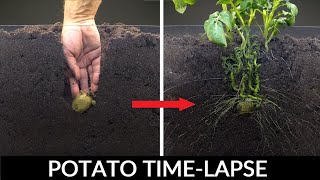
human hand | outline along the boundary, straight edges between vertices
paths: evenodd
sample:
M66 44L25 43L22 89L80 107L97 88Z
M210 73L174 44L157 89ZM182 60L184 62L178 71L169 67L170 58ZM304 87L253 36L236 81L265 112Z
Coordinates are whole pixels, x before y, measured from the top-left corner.
M101 49L100 36L96 26L94 20L87 20L76 24L68 25L64 25L62 30L61 41L63 45L63 49L67 62L69 68L72 74L69 78L70 87L73 98L80 94L80 89L84 92L88 92L90 87L91 92L95 93L97 91L98 87L100 73L101 59Z

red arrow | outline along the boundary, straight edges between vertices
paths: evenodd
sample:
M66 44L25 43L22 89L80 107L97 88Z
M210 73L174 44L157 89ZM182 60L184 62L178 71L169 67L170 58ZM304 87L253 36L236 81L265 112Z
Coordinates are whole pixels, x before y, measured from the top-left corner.
M178 108L180 112L181 111L182 111L195 105L195 104L180 97L178 101L132 101L132 108L140 108L144 109L157 108Z

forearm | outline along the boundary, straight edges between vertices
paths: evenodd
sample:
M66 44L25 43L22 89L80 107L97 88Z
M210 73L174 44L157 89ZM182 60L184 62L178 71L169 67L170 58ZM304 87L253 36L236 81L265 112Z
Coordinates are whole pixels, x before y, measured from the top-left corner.
M103 0L65 0L64 15L64 24L67 25L77 24L90 20L94 20L95 16L100 5L102 1Z

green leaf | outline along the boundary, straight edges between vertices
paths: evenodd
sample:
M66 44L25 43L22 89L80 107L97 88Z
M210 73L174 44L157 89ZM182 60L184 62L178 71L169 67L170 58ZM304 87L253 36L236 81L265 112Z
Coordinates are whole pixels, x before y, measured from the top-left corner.
M198 0L184 0L185 3L190 5L194 5L197 1Z
M186 4L184 0L172 0L175 6L175 10L180 13L182 14L186 11L187 7L187 2Z
M224 19L224 21L228 21L226 13L223 13L223 17L225 18L222 18L221 13L217 12L215 13L210 15L209 19L205 21L204 26L204 28L209 40L213 42L224 47L227 47L227 41L225 33L223 24L221 19ZM230 22L226 22L229 23L230 26Z
M295 16L290 16L292 17L286 18L286 22L288 26L293 26L295 24L296 18Z
M290 10L292 15L295 16L299 15L298 14L298 9L296 5L292 3L288 2L286 4L288 9Z
M287 18L285 17L281 17L276 20L276 21L279 25L283 25L287 24L286 20L287 22Z
M290 14L289 12L283 10L282 13L282 14L286 16Z
M243 0L240 4L240 10L243 11L247 10L251 5L251 4L250 0Z
M286 17L287 15L286 22L288 26L292 26L294 25L296 20L296 16L298 15L298 9L296 5L292 3L288 2L286 2L286 5L287 7L290 11L290 13L285 11L283 11L283 13Z
M220 13L218 11L214 13L209 16L209 19L213 19L218 17Z
M193 5L198 1L196 0L172 0L175 6L175 10L180 13L183 14L186 10L188 5Z
M257 5L261 7L267 7L267 0L255 0Z
M232 2L232 0L220 0L216 3L219 4L231 4Z
M236 6L240 5L240 4L242 1L243 0L238 0L233 4Z
M234 19L231 13L227 11L221 11L223 12L219 13L219 20L225 24L230 31L232 31L235 23L234 20Z

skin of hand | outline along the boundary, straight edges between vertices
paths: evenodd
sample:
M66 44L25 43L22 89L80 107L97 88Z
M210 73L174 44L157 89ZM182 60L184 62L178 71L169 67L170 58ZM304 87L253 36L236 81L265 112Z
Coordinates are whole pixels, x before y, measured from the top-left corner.
M65 0L65 7L64 20L63 27L61 37L61 41L63 45L63 51L66 58L69 69L72 73L72 74L69 78L70 87L73 98L79 95L81 90L84 92L88 92L89 88L94 94L98 89L101 61L101 47L100 36L97 28L95 22L94 18L98 8L101 2L100 0Z

